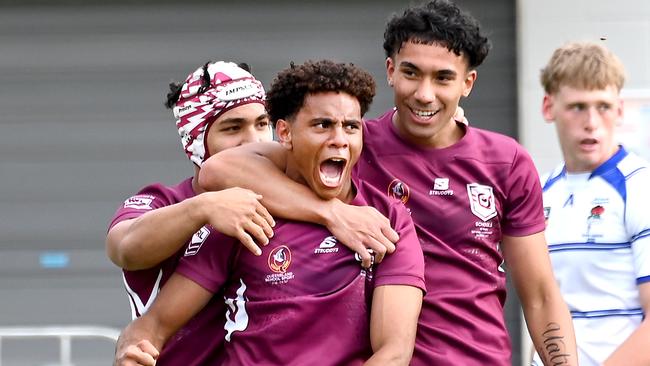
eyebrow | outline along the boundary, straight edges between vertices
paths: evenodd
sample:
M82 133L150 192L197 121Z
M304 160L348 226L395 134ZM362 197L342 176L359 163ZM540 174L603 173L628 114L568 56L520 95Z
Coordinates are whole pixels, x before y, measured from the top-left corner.
M447 69L443 69L441 70L437 70L436 73L437 75L442 76L454 77L457 76L457 72L453 70ZM400 64L400 67L409 68L414 69L420 71L420 68L418 67L414 64L410 62L406 61L402 61Z
M220 121L219 124L229 124L227 123L234 124L240 124L246 122L245 118L238 117L234 117L232 118L228 118ZM260 115L254 120L257 122L265 119L269 119L269 114L265 113Z

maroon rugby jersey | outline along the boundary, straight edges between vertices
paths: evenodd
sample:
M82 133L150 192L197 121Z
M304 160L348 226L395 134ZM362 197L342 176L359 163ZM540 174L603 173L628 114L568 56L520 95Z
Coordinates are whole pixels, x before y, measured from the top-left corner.
M275 234L260 256L254 256L232 238L224 236L221 245L202 246L197 252L184 255L176 271L213 292L225 290L226 323L221 329L221 337L225 338L223 365L361 365L372 353L369 336L369 322L372 288L381 285L409 285L424 289L424 263L421 249L410 217L400 202L387 198L383 193L361 182L353 205L372 205L389 218L401 237L396 251L373 269L368 271L362 269L354 253L339 243L325 227L303 222L278 220L274 230Z
M211 300L210 305L206 307L172 337L165 345L157 362L158 366L169 365L179 365L194 366L214 364L220 355L223 339L214 336L215 329L221 329L224 322L223 311L223 302L220 295ZM123 271L124 283L131 306L133 319L138 317L148 310L162 286L169 278L174 271L180 258L186 251L201 245L209 245L215 236L216 231L212 227L204 226L188 242L188 249L184 247L171 257L150 269L134 271ZM174 204L195 196L192 186L192 178L188 178L175 186L167 186L160 184L153 184L143 188L135 195L127 199L115 214L110 224L110 228L122 221L135 218L149 211Z
M506 295L505 274L501 265L503 260L498 247L502 235L525 236L544 231L544 224L541 188L536 170L527 152L511 138L495 133L463 125L465 136L454 145L441 149L430 149L419 147L402 140L398 135L392 123L393 109L376 120L366 121L364 135L364 149L355 171L356 175L384 192L404 202L412 217L424 252L426 285L429 290L425 296L421 313L412 365L511 365L511 346L504 319L503 310Z

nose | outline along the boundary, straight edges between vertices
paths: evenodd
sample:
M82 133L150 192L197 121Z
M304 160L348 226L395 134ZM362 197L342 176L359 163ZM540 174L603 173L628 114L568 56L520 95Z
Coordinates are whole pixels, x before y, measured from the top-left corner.
M584 128L588 131L591 131L597 128L597 127L600 123L602 117L601 117L600 113L596 107L591 106L587 110Z
M333 128L330 140L330 145L337 148L347 148L349 144L348 137L342 125L338 125L337 127Z
M429 80L421 80L418 84L414 96L417 101L422 104L429 104L435 101L435 88L434 83Z
M241 138L240 145L241 145L254 142L258 142L262 141L262 136L261 132L256 129L254 125L252 125L242 129L241 134Z

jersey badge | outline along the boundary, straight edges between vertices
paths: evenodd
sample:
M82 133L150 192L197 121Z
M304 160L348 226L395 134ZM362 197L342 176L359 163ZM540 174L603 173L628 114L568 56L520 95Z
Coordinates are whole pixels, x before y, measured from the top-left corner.
M291 250L286 245L282 245L275 248L269 253L268 260L268 266L273 273L266 275L265 282L274 285L279 285L286 284L295 277L293 272L288 271L292 260Z
M339 247L336 247L337 241L336 237L334 236L328 236L320 243L319 247L314 250L314 254L318 254L335 253L339 251Z
M486 222L497 215L495 200L492 187L476 183L467 184L468 195L470 203L471 212L482 220Z
M440 177L434 179L433 186L429 193L430 196L452 196L455 192L449 188L449 178L444 178Z
M123 208L129 208L145 210L152 210L151 204L156 197L149 195L137 195L131 197L124 201Z
M206 240L210 233L210 230L205 226L201 227L192 237L185 251L184 256L192 256L198 253L202 245Z
M285 273L289 267L291 263L291 253L290 249L286 246L282 245L273 249L269 254L268 259L268 264L270 269L275 273Z
M388 196L395 198L399 200L405 205L409 199L410 195L410 189L405 183L398 179L395 179L389 184L387 192Z

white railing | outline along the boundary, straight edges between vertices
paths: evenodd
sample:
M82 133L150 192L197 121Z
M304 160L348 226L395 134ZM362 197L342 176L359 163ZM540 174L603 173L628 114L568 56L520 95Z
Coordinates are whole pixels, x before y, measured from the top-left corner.
M41 338L59 338L60 357L59 366L72 366L71 359L71 342L72 338L97 338L110 340L114 343L117 341L120 331L114 328L95 326L47 326L17 327L0 327L0 366L2 366L2 343L3 339L7 339L26 338L30 339Z

